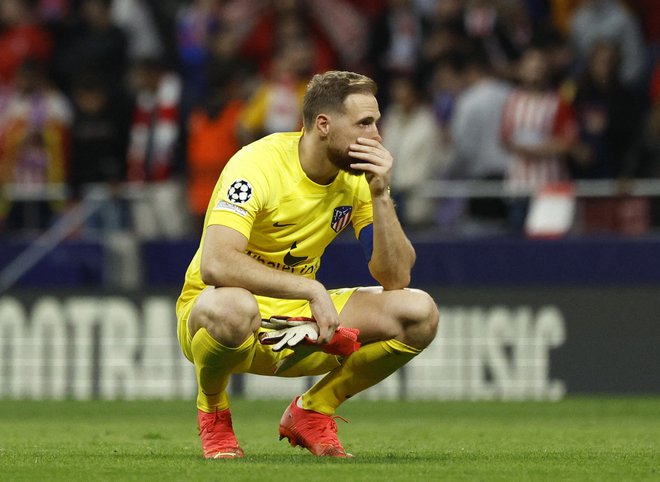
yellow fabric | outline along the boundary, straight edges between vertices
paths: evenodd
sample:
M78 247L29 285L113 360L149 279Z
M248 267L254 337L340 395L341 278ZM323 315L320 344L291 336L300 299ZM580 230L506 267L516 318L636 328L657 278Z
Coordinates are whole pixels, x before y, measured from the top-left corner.
M306 300L287 300L256 296L262 318L266 319L272 316L277 315L296 317L311 317L311 312L309 304ZM188 327L188 320L196 299L195 298L185 303L181 303L177 304L176 312L177 316L177 336L183 353L189 361L194 362L194 359L191 346L192 340ZM341 288L327 291L329 294L337 311L340 312L348 301L357 288ZM269 371L265 368L259 370L259 374L272 374L274 369ZM281 357L271 357L273 359L267 366L273 366ZM285 350L284 356L291 353ZM267 352L272 352L271 348L267 348Z
M303 408L316 411L328 415L333 415L337 407L347 399L372 386L386 378L408 362L422 351L395 340L388 340L365 345L346 359L342 365L329 373L302 396Z
M273 375L279 363L286 357L292 354L291 350L286 349L279 352L273 352L270 346L261 345L252 334L238 349L225 347L210 336L205 329L200 329L191 337L188 328L188 319L195 300L180 306L177 310L178 324L177 331L180 344L183 352L188 359L195 364L198 383L197 407L201 410L211 413L217 408L223 410L229 406L226 389L231 373L249 373L263 375ZM282 377L313 376L325 374L339 366L339 359L335 356L319 352L307 357L287 370L276 374ZM257 297L263 318L281 314L289 316L311 316L308 302L301 300L282 300L263 297ZM330 296L336 308L340 312L356 288L329 290Z
M197 408L208 413L213 413L216 409L223 410L229 407L226 391L230 374L235 370L239 370L244 366L249 366L251 361L252 347L255 342L255 338L252 334L240 347L232 348L224 346L210 336L206 329L202 328L195 333L191 343L191 351L194 361L198 385Z
M200 276L201 251L208 225L222 225L235 229L248 239L246 253L266 265L281 270L314 278L320 265L320 259L326 247L339 234L331 227L337 207L350 209L350 221L357 237L364 226L373 223L371 197L365 176L353 176L341 171L330 185L320 185L310 180L302 170L298 154L298 145L302 132L270 135L245 147L235 154L223 170L208 206L200 245L187 270L181 294L177 303L179 307L194 299L206 287ZM233 185L249 187L249 198L245 200L229 193Z

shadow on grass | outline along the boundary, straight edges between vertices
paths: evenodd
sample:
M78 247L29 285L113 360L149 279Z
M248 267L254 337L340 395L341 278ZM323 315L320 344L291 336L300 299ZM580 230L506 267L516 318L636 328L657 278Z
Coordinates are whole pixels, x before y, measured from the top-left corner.
M316 457L308 453L302 452L301 453L288 455L274 454L248 454L245 458L228 461L232 463L243 464L262 464L272 467L278 466L303 465L313 466L330 464L335 465L357 464L361 465L370 464L378 465L389 464L411 464L435 462L449 459L449 454L415 453L406 453L360 454L352 458ZM221 463L224 461L204 460L198 457L194 457L204 463Z

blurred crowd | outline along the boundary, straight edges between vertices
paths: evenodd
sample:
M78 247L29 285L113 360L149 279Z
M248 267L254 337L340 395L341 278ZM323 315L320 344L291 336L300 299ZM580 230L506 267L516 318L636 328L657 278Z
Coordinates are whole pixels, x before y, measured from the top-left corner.
M653 0L9 0L0 1L0 180L5 188L0 198L0 224L2 234L41 231L78 205L94 187L104 186L102 205L87 221L87 228L127 230L143 239L186 236L198 232L215 182L225 163L238 148L268 133L301 129L301 102L306 83L313 73L332 69L353 70L372 76L378 83L383 141L395 158L392 186L403 222L411 228L454 227L466 222L521 232L529 206L529 197L430 200L418 193L428 179L503 180L514 192L529 193L554 183L575 179L617 179L621 192L616 198L583 200L588 230L636 231L640 224L660 225L658 201L626 197L627 179L660 177L660 2ZM65 186L64 196L52 188Z

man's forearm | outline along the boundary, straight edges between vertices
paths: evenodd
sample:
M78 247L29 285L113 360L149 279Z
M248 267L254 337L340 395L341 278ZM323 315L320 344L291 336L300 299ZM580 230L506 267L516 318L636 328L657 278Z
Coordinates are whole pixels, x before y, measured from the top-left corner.
M372 275L385 289L400 289L410 284L410 273L415 261L415 250L403 231L395 211L393 202L388 194L373 199L374 222L373 227L374 231L373 250L369 268Z
M257 295L286 299L301 299L312 300L321 291L326 291L318 281L290 273L280 271L264 265L244 253L233 250L229 250L221 255L213 264L207 263L203 266L202 275L204 283L210 286L225 287L241 287Z

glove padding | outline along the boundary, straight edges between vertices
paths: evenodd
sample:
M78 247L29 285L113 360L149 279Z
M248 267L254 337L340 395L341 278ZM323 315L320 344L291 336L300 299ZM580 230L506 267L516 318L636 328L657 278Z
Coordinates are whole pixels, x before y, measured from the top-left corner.
M262 327L276 330L269 332L263 332L259 334L259 341L265 345L273 345L273 351L278 352L285 348L292 348L301 344L316 347L321 351L338 356L347 356L359 349L361 343L357 341L359 330L355 328L338 327L330 341L322 344L317 344L318 336L318 327L313 319L308 317L289 317L277 315L267 319L263 319L261 323Z
M258 340L265 345L272 345L272 350L278 352L285 348L292 348L303 342L309 345L315 343L318 338L318 326L314 323L304 322L300 324L274 331L261 333Z

